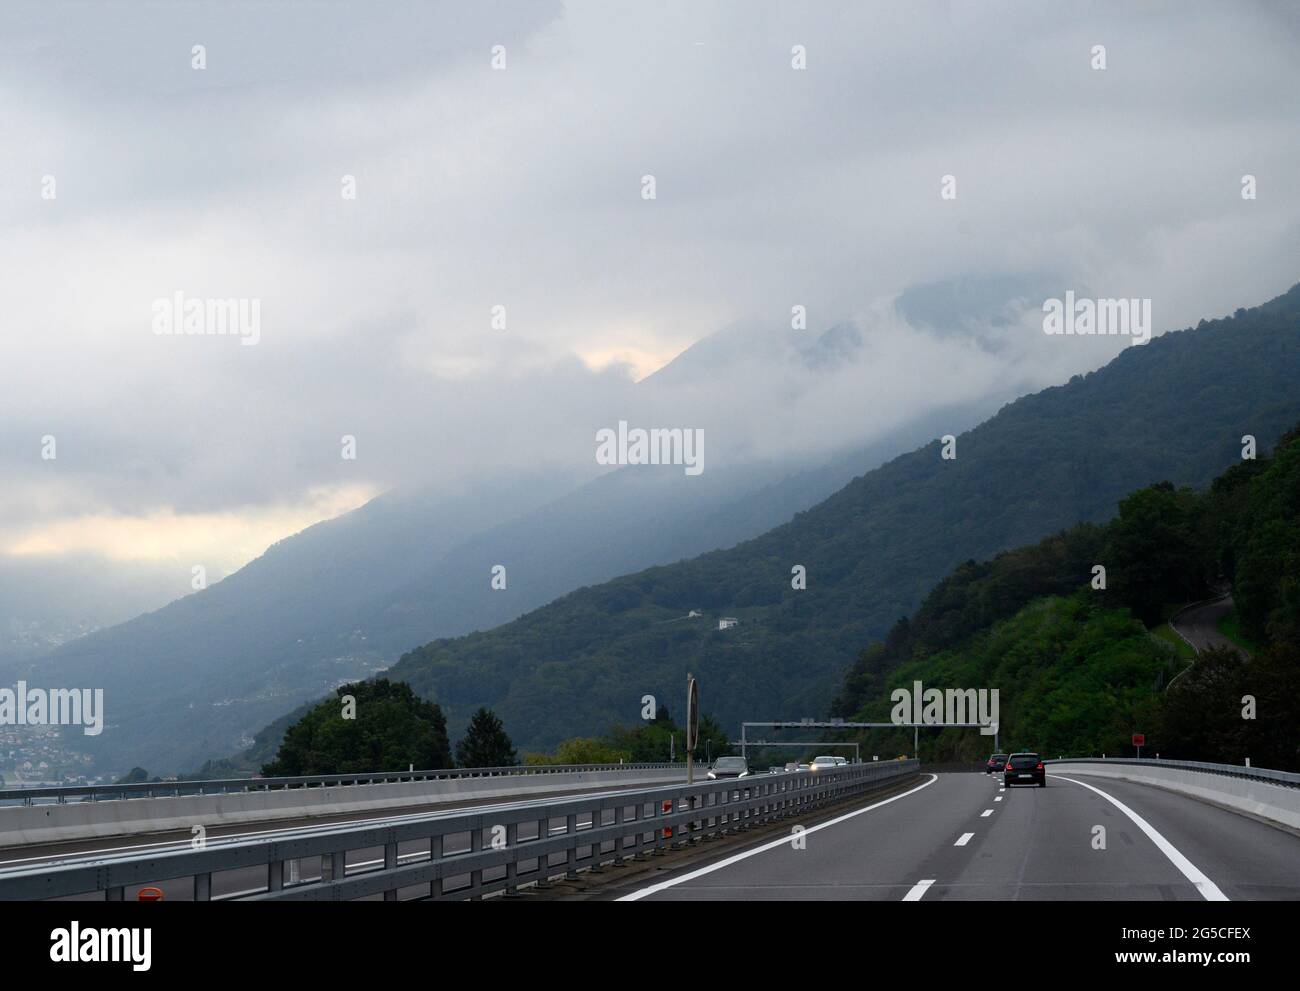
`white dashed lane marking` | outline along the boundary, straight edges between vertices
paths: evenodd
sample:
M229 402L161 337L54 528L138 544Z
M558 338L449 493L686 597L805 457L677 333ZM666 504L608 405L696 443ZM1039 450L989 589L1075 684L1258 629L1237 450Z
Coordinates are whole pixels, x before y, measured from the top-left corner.
M928 879L917 882L902 900L906 902L921 900L928 888L934 883L934 879Z

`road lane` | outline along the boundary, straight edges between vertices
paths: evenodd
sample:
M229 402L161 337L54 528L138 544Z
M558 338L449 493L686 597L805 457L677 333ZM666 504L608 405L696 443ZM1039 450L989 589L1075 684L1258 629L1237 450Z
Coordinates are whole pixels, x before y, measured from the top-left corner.
M1247 652L1221 633L1218 628L1219 622L1234 609L1234 600L1230 594L1216 599L1186 607L1170 618L1170 626L1189 643L1197 654L1211 648L1236 650L1249 658Z
M1300 836L1187 797L1137 784L1078 775L1105 795L1049 773L1048 786L1002 789L999 778L957 773L937 775L934 786L805 836L805 849L796 849L788 840L747 858L718 858L724 866L706 873L687 869L665 880L669 886L620 890L617 895L638 894L652 900L1203 900L1219 891L1229 899L1300 899ZM1149 825L1149 833L1105 796L1119 800Z
M1138 812L1218 885L1230 900L1300 900L1300 835L1212 804L1155 787L1101 776L1071 772L1070 776L1108 792Z
M912 792L855 817L802 836L803 849L796 849L793 836L773 848L698 877L688 870L676 876L690 879L644 896L654 900L902 900L921 880L937 876L919 871L926 855L938 845L951 845L960 831L959 826L977 817L989 795L989 782L982 775L938 774L933 785ZM619 891L618 895L635 894L641 888Z
M964 850L939 850L922 865L927 877L937 878L925 900L1202 900L1199 892L1130 819L1104 798L1084 788L1065 782L1048 772L1048 788L1016 787L1005 790L993 816L975 826L976 836ZM1104 834L1105 849L1095 846Z

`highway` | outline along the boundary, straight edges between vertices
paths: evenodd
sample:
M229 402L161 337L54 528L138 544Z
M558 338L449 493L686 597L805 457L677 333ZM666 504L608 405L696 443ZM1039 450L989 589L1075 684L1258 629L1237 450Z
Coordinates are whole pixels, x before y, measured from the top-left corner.
M652 884L612 889L608 897L624 900L862 900L885 901L992 900L1300 900L1300 835L1172 792L1133 783L1080 774L1054 776L1049 769L1047 787L1002 788L1000 777L969 773L923 774L920 784L902 794L836 815L805 830L802 850L789 838L769 840L685 867ZM1093 849L1096 826L1105 827L1105 849Z

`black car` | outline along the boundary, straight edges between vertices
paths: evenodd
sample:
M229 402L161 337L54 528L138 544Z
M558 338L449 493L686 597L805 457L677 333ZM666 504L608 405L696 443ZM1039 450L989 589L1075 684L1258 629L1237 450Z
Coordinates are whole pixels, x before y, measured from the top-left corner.
M1008 757L1004 767L1004 784L1008 787L1018 784L1035 784L1040 787L1046 787L1045 772L1045 766L1037 753L1014 753Z
M1002 753L995 753L989 757L986 766L986 773L997 773L1003 770L1009 755Z
M745 758L740 757L720 757L714 760L706 776L710 779L741 778L751 773Z

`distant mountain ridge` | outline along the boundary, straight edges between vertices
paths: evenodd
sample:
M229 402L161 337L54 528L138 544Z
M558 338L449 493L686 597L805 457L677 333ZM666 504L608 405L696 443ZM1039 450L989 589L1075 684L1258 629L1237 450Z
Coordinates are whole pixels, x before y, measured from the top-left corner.
M931 413L890 433L876 444L826 457L712 464L702 477L685 477L679 468L619 469L586 481L569 474L542 471L482 479L455 495L394 492L279 542L236 574L154 612L76 640L31 662L32 678L105 687L108 727L99 737L73 741L106 768L147 767L151 773L181 772L246 748L255 732L336 685L381 671L415 644L499 625L574 589L648 566L694 556L760 534L821 500L858 474L931 436L940 423L976 423L997 399ZM507 567L506 589L492 589L489 570L498 563Z
M708 705L731 730L743 719L800 717L825 711L840 675L857 653L917 606L928 589L957 565L1040 539L1077 522L1108 519L1124 493L1159 480L1201 487L1238 458L1245 433L1270 446L1300 415L1300 291L1300 285L1269 303L1126 349L1103 369L1018 400L957 440L957 460L942 460L938 440L869 472L783 526L732 548L581 589L495 630L432 642L405 655L389 673L443 705L455 730L479 704L495 708L518 745L535 748L635 719L643 695L677 699L687 670L702 678ZM791 568L807 568L807 589L791 589ZM716 629L721 615L740 618L731 630Z

